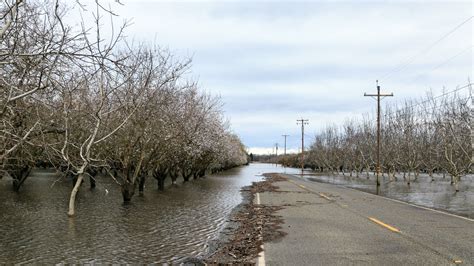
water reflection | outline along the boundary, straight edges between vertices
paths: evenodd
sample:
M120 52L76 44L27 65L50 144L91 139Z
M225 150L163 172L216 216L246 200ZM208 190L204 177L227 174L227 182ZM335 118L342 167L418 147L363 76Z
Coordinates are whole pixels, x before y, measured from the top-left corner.
M470 218L474 218L474 176L470 176L464 177L459 186L461 191L455 192L454 187L450 185L450 180L441 176L435 176L433 183L428 175L421 174L416 180L412 180L409 186L401 177L396 181L391 181L385 176L381 178L381 185L378 191L376 185L373 175L368 179L364 176L356 177L321 174L310 171L305 171L305 176L308 180L341 185L388 197L423 206L443 210Z
M68 263L155 263L178 262L187 256L198 256L206 251L208 241L215 238L225 225L226 219L232 209L241 202L240 188L262 179L262 174L268 172L285 172L297 175L298 169L285 169L278 166L266 164L251 164L250 166L237 168L214 176L171 187L162 192L158 191L152 179L147 181L144 195L134 197L131 204L123 205L120 190L114 182L107 178L98 179L96 190L90 191L87 186L83 186L77 196L77 216L72 219L68 218L66 214L71 184L63 179L51 187L57 178L51 171L38 171L26 181L20 193L14 193L11 188L11 180L4 178L0 181L0 263L43 263L47 264Z

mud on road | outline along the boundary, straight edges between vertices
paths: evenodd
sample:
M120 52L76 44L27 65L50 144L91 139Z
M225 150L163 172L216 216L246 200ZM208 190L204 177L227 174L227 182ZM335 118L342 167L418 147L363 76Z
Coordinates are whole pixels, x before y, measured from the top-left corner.
M259 182L255 182L250 186L242 189L242 193L244 197L244 201L233 213L230 218L228 229L224 231L207 258L202 261L209 265L238 264L255 264L258 255L262 250L263 243L277 240L285 236L285 232L281 231L281 226L284 220L275 213L284 207L277 206L268 206L254 203L254 198L257 193L277 191L278 187L273 184L276 182L288 180L278 174L271 173L269 174L264 174L266 180Z

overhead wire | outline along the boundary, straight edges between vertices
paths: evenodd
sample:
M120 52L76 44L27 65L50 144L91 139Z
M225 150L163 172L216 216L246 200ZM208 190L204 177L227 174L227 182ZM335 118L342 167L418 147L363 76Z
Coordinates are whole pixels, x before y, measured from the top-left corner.
M470 50L474 47L474 45L471 45L467 47L460 52L451 57L427 71L417 75L416 77L408 81L409 82L411 82L421 78L422 76L432 72L433 71L445 65L453 60L459 56L465 53Z
M437 45L445 39L455 32L465 24L474 18L474 16L471 16L453 28L436 41L422 50L416 54L408 58L392 70L383 75L380 79L381 80L385 79L386 80L390 78L393 74L399 72L415 61L418 57L428 52Z
M400 108L396 110L385 113L384 112L383 118L386 119L393 119L396 114L405 110L409 110L419 106L425 103L435 100L453 93L455 93L463 89L470 88L474 83L468 83L468 84L450 91L444 93L433 97L429 99L401 108ZM424 114L433 114L427 112L436 109L440 107L438 106L434 106L432 107L423 109ZM466 97L459 98L459 100L465 100L472 99L472 95L470 95Z

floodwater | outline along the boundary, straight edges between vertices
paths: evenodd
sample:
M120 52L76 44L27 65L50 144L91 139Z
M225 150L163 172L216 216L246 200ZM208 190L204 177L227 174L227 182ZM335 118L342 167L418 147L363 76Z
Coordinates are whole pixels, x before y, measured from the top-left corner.
M261 174L269 172L299 173L297 169L285 169L271 164L253 164L237 168L199 180L195 180L169 188L162 192L158 192L154 179L148 179L143 197L136 195L130 205L123 205L120 190L117 184L109 178L98 179L96 190L90 190L85 182L77 196L76 208L77 216L69 219L66 214L69 195L72 185L70 181L59 179L51 172L38 170L28 178L19 193L12 192L11 179L7 178L0 179L0 264L11 263L41 263L46 264L69 263L178 263L187 257L194 257L205 254L209 240L215 239L224 227L230 211L242 201L240 188L262 179Z
M413 180L413 174L411 177L411 184L408 186L406 181L399 175L396 181L390 181L387 176L381 178L381 186L377 193L375 183L375 178L372 174L368 180L365 173L360 175L359 177L355 177L355 173L351 178L346 172L346 176L321 174L305 170L304 177L311 181L335 184L353 188L394 199L400 200L422 206L445 211L462 216L470 218L474 218L474 176L464 176L459 184L460 191L456 192L454 186L450 186L450 179L448 175L444 178L440 175L435 175L435 181L432 182L430 177L425 174L420 174L417 180Z

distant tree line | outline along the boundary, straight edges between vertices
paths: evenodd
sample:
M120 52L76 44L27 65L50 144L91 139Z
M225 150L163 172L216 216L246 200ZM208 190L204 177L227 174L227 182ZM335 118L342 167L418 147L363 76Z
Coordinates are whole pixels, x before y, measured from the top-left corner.
M136 190L143 191L145 178L149 176L157 179L158 189L163 189L165 179L169 178L175 183L179 175L186 181L202 177L209 171L218 171L247 163L247 155L239 138L231 132L222 114L220 99L200 90L197 83L186 79L185 75L190 69L191 59L177 59L170 51L154 46L130 44L124 36L125 24L118 28L110 27L106 38L102 37L104 16L116 16L97 2L94 8L94 22L90 29L83 23L81 27L75 27L65 24L64 19L67 14L65 5L56 1L37 2L33 1L10 0L0 3L1 22L0 27L0 176L12 176L14 190L19 189L35 166L53 167L74 180L74 187L71 194L68 215L74 215L75 196L85 178L89 178L93 188L97 175L107 175L120 185L124 201L130 201ZM86 8L78 2L79 8Z
M381 121L381 171L392 180L397 180L401 174L408 184L422 172L426 173L434 180L433 173L450 174L451 182L458 192L458 183L464 175L472 173L473 155L473 140L472 127L473 119L471 82L469 84L435 97L431 94L418 101L406 101L403 106L389 105L382 109L383 113ZM364 172L369 176L369 171L375 171L376 163L376 119L367 115L359 120L349 120L341 126L330 125L316 135L308 151L305 155L305 166L320 171L353 175L357 177ZM280 158L280 163L290 166L299 167L301 163L300 155L293 155Z

